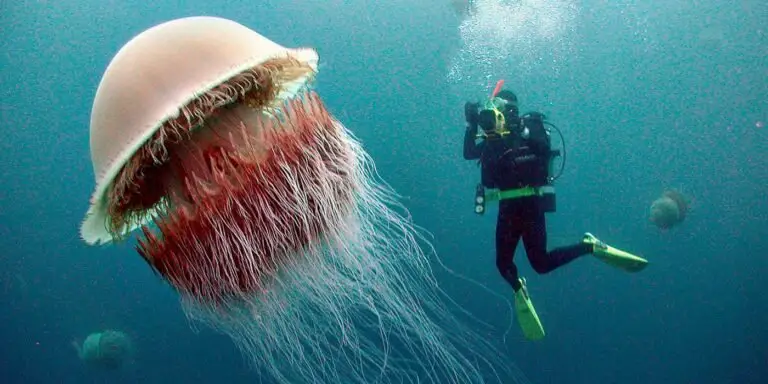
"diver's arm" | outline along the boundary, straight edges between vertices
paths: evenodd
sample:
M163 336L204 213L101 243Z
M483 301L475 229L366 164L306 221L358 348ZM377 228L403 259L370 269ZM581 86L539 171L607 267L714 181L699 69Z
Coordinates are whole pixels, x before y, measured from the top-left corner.
M463 155L466 160L470 160L479 159L481 155L484 142L478 143L476 142L477 130L477 125L472 126L468 125L465 131L463 151Z
M467 123L464 140L463 151L463 155L466 160L480 159L483 143L477 144L476 142L476 138L478 130L478 112L479 103L465 102L465 119Z

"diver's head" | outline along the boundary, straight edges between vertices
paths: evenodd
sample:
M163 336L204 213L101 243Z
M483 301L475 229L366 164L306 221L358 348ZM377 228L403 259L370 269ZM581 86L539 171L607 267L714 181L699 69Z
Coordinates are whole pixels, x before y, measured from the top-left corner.
M519 112L518 107L518 101L516 95L512 91L506 90L502 90L496 94L496 99L501 99L496 103L500 106L499 110L503 113L517 116Z
M517 98L514 93L508 90L502 90L489 100L487 102L483 110L480 111L478 117L478 125L484 130L487 135L498 134L504 134L507 130L506 121L518 115Z

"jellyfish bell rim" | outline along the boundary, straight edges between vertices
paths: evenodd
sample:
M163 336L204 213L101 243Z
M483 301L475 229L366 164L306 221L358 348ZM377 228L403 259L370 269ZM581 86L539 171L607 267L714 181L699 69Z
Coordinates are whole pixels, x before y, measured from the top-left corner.
M284 83L270 106L275 107L300 93L316 75L319 56L312 48L287 48L273 42L255 31L228 19L205 16L195 16L168 21L154 26L140 33L127 42L111 60L99 84L92 107L90 127L90 150L96 185L80 231L81 238L89 245L106 244L115 239L107 228L108 219L106 193L123 167L142 146L169 120L179 117L181 109L196 98L241 73L275 58L289 57L309 66L311 72ZM121 228L120 235L126 235L145 223L135 223ZM141 86L150 87L156 92L136 94ZM161 213L157 207L148 211L147 220ZM168 57L169 61L158 63L157 54ZM205 60L193 60L195 55L205 55ZM99 149L106 142L107 150ZM173 47L170 53L164 52Z

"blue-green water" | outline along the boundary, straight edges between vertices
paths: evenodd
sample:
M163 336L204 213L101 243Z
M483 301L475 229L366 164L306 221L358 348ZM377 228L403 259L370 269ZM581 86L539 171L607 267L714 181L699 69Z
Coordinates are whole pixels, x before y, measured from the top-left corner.
M718 2L653 1L640 5L609 1L528 1L536 6L547 5L568 15L555 21L567 24L553 36L521 28L499 48L510 60L478 57L475 68L465 42L467 27L446 1L269 1L252 2L158 2L154 6L115 1L0 2L0 177L0 383L103 382L258 382L260 376L249 370L230 340L205 328L191 329L173 291L154 275L129 244L98 249L85 246L76 234L94 184L88 149L89 112L98 81L112 56L132 36L157 23L184 16L214 15L233 19L286 46L314 46L322 57L317 89L329 108L360 138L384 177L402 195L416 222L434 235L432 242L445 265L511 299L512 294L494 268L494 209L483 218L472 214L473 188L479 177L476 164L462 160L463 101L487 95L498 77L519 95L524 110L541 109L563 130L568 146L567 169L558 183L558 213L549 216L550 246L570 242L589 230L612 244L644 254L652 264L639 275L625 275L586 257L547 276L535 276L520 249L516 258L549 334L536 344L522 339L514 323L501 350L535 383L764 383L768 377L768 301L764 293L768 268L768 127L768 4L756 0L725 6ZM136 359L121 372L94 372L80 363L70 341L106 327L127 331L136 343ZM506 302L465 281L438 271L440 281L455 300L496 328L485 337L501 339L512 320ZM667 187L682 189L693 200L690 215L681 227L662 233L647 223L647 206ZM558 12L539 12L543 23ZM451 68L463 70L463 77L450 76Z

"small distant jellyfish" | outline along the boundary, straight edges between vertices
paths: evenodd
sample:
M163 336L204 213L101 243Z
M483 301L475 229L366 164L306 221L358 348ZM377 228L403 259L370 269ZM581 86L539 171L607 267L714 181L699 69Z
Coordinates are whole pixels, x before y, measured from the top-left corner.
M466 17L470 14L472 7L472 3L468 0L452 0L451 5L456 13L462 17Z
M717 25L709 25L701 30L698 35L698 40L702 47L708 50L712 51L716 51L721 49L725 47L728 42L726 34L723 28Z
M651 204L650 211L650 221L660 229L669 229L683 222L687 214L688 208L688 203L686 198L680 192L673 190L667 190L657 199Z
M73 345L76 349L81 360L91 367L107 370L116 370L122 367L133 355L133 347L130 338L122 332L111 330L104 331L90 334L81 344L75 341Z

